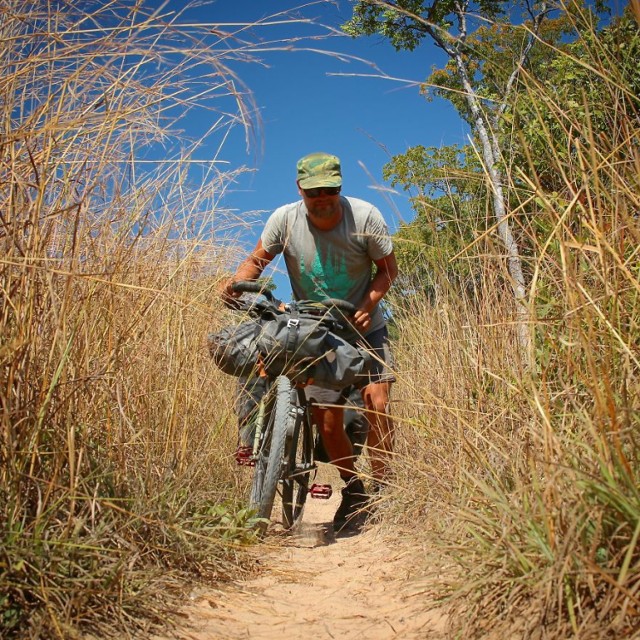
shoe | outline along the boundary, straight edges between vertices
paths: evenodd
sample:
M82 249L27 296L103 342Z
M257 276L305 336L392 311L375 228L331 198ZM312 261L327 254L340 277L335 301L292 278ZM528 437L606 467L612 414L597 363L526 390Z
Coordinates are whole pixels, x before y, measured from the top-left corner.
M362 516L368 503L369 499L361 480L355 476L350 479L342 490L342 501L334 516L333 523L334 532L338 532L355 527L361 524Z

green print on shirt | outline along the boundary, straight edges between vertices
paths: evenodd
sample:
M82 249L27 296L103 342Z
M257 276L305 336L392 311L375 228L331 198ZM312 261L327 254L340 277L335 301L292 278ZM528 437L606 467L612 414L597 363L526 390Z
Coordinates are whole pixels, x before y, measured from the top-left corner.
M335 267L332 258L330 249L326 257L326 261L323 265L319 252L314 258L308 272L303 260L300 265L300 279L302 287L311 300L321 301L328 298L346 299L353 284L347 270L346 261L343 255Z

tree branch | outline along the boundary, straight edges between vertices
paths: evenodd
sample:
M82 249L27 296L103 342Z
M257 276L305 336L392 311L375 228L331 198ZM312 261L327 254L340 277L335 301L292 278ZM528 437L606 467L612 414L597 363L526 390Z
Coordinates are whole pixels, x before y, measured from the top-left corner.
M526 45L522 51L518 61L508 80L506 85L503 99L497 110L495 118L495 125L499 120L506 110L509 97L511 93L516 80L521 70L527 61L528 55L534 43L538 38L538 34L543 20L549 10L548 10L545 2L543 2L541 10L537 15L533 15L529 7L529 12L532 18L532 28L529 32Z
M388 0L362 0L367 4L390 9L400 14L413 20L423 26L425 31L435 39L437 43L451 42L455 42L459 39L450 34L447 29L441 26L427 18L412 12L399 6L395 3ZM432 8L436 7L434 2ZM439 45L444 48L443 44Z

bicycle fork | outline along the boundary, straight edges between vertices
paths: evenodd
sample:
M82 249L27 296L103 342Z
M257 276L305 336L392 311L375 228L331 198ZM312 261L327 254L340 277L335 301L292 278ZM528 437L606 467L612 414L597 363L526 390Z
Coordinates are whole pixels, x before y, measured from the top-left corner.
M290 416L289 427L287 435L287 449L289 450L295 441L297 447L304 446L308 439L312 437L311 433L305 433L311 424L310 417L310 412L306 406L301 402L299 397L297 402L294 401L294 396L292 394L292 401L290 411ZM307 460L306 456L299 461L295 457L295 452L292 452L296 462L294 468L283 469L283 480L293 480L309 487L311 474L315 474L317 467L312 455ZM302 393L299 389L292 393Z

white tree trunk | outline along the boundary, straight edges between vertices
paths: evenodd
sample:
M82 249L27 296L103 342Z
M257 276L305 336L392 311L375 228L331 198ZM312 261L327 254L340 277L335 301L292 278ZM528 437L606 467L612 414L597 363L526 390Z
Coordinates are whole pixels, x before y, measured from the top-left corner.
M489 178L492 190L492 201L494 214L497 222L498 233L504 244L507 254L507 266L517 307L518 329L518 341L523 354L527 353L530 343L529 315L527 305L527 292L518 245L513 235L507 215L504 194L502 175L498 168L499 157L493 145L487 126L485 116L481 109L480 102L467 77L467 72L462 56L456 52L454 56L464 87L468 104L474 119L474 129L477 134L482 146L482 155Z

